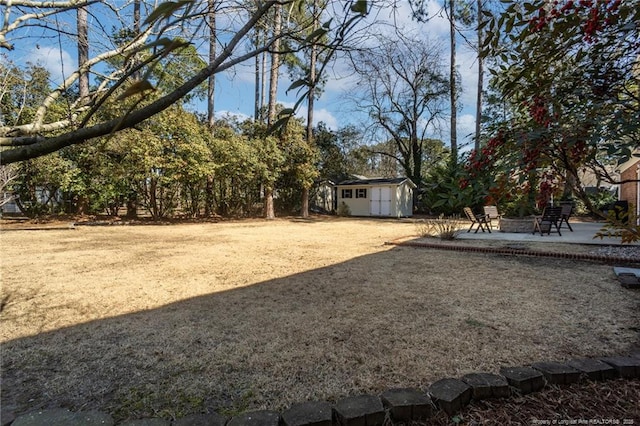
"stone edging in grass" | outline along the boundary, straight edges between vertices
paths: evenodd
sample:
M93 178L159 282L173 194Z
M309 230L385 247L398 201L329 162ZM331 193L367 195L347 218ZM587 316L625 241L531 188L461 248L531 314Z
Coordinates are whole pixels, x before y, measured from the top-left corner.
M549 252L524 249L486 247L474 246L467 246L444 244L425 243L414 241L401 241L399 239L384 243L390 245L429 248L452 251L456 251L510 255L518 255L565 259L601 262L607 264L617 264L622 263L627 264L640 263L640 259L636 261L626 257L606 255L598 255L583 253Z
M224 426L313 426L354 425L379 426L416 421L426 421L440 410L451 416L460 411L474 400L493 398L507 398L514 394L528 394L542 390L547 384L570 385L584 380L599 381L618 378L629 379L640 379L640 351L625 357L614 357L575 359L565 362L539 362L523 367L501 368L500 374L480 373L468 374L459 379L447 378L437 381L423 391L411 388L390 389L379 395L361 395L346 397L333 404L322 401L313 401L296 404L281 413L268 410L248 412L228 419L216 413L191 415L174 421L156 418L122 421L118 426L200 426L205 425ZM74 412L64 409L51 409L31 412L13 419L2 418L2 426L47 426L51 425L80 426L107 426L116 424L109 414L97 411Z

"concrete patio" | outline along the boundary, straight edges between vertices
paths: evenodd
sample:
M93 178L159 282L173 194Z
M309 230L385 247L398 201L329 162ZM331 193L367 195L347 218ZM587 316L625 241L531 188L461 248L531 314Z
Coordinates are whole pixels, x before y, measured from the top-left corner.
M622 245L620 237L594 238L595 234L602 228L603 223L599 222L570 222L573 232L571 232L564 224L561 228L561 236L557 232L553 232L549 235L545 234L541 236L539 233L510 233L500 232L499 229L492 229L491 233L479 231L475 233L475 226L473 231L469 232L464 232L459 235L457 239L472 240L489 240L531 242L544 242L565 243L582 244L605 245ZM624 245L640 246L640 242Z

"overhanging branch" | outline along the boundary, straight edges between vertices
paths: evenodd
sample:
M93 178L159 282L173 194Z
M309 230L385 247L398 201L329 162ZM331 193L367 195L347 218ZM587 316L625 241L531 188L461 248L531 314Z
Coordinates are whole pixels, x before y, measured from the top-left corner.
M235 64L237 60L228 61L236 48L245 36L277 1L272 0L264 3L234 36L213 63L203 69L182 85L170 93L147 106L132 112L125 117L121 117L89 127L82 128L54 137L40 137L32 139L23 138L25 145L0 152L0 164L8 164L33 158L51 153L71 145L82 143L94 138L111 134L117 131L133 127L152 116L168 108L186 95L207 79L211 75L221 71ZM16 146L16 144L5 144L4 146ZM252 55L243 55L245 59Z

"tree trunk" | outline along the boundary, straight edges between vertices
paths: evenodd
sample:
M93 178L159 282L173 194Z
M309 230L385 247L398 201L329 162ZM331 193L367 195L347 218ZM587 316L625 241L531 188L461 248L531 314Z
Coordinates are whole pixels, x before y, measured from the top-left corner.
M140 0L135 0L133 6L134 4L133 23L134 31L135 35L139 35L141 26L141 17L140 13L141 7ZM132 74L132 79L136 81L140 80L141 76L139 69ZM136 62L136 55L133 56L134 66Z
M275 219L274 207L273 192L273 188L267 187L265 187L265 218L269 220L271 220Z
M209 28L209 64L214 63L217 55L217 50L216 38L217 34L216 27L216 12L217 0L208 0L208 7L207 16ZM212 136L214 135L215 123L215 85L216 81L215 74L211 74L208 78L207 105L207 123ZM214 177L210 175L206 177L205 196L205 216L210 217L214 215L213 206Z
M316 68L318 52L318 47L314 40L311 45L310 52L309 86L307 116L306 141L309 147L311 147L313 143L313 121L316 85ZM310 183L304 182L303 186L302 197L301 215L304 219L309 217L309 201ZM312 32L315 32L319 25L318 18L318 1L314 0L313 7L313 19Z
M86 5L77 9L78 53L78 69L83 71L83 66L88 62L89 58L88 26L87 21L88 14ZM89 77L88 70L84 70L79 77L79 96L81 99L81 103L83 103L89 98Z
M277 94L280 62L280 56L279 52L281 44L280 39L280 35L282 28L282 6L278 4L275 8L275 13L273 35L276 39L273 44L273 52L271 55L270 82L269 89L268 120L268 125L274 124L276 117Z
M153 218L156 219L158 218L159 210L158 206L157 191L157 178L151 177L149 187L150 211Z
M216 0L208 0L208 13L209 35L209 64L213 64L216 58ZM207 99L208 115L208 121L209 129L213 132L215 121L215 74L211 74L208 79L208 95Z
M280 59L278 52L280 48L280 36L282 24L282 6L278 4L275 8L274 24L273 35L276 39L273 45L273 52L271 55L270 82L269 89L269 98L267 122L269 126L275 123L276 119L276 114L277 94L279 71ZM271 182L265 186L265 218L270 219L275 219L273 195L274 189Z
M214 190L214 180L213 176L207 176L206 180L205 193L205 217L212 217L214 214L214 205L215 201Z
M482 31L480 27L482 19L482 0L477 0L477 20L478 28L477 32L478 42L478 80L477 89L476 112L475 138L474 145L476 152L480 150L480 146L481 120L482 116L482 102L483 80L483 58L481 57L482 37Z
M139 201L138 196L139 193L137 188L132 188L127 196L126 205L126 217L132 219L137 218ZM141 0L135 0L133 4L134 8L133 19L134 34L139 35L140 34L141 22ZM132 74L133 80L138 80L141 78L139 70ZM133 61L137 62L134 54ZM137 184L133 185L137 186Z
M129 218L136 218L137 216L138 202L137 192L133 192L131 193L130 193L126 203L126 212L127 210L126 217Z
M260 65L261 61L261 55L256 55L255 60L255 84L254 115L254 119L256 122L261 121L260 113L262 100L260 88L261 78L261 69ZM260 38L258 33L256 29L255 45L258 46L260 42Z
M266 110L266 104L267 80L266 76L267 74L267 56L266 52L261 54L262 61L261 68L262 66L261 77L262 81L261 82L260 105L260 122L266 122L264 115Z
M450 87L451 109L451 118L450 122L451 130L451 137L450 141L451 147L452 159L457 165L458 159L457 132L457 99L456 76L456 60L455 23L454 11L455 1L453 0L449 0L450 39Z
M309 198L310 190L308 187L304 187L302 191L302 203L301 210L302 214L301 214L303 218L308 218L309 216Z

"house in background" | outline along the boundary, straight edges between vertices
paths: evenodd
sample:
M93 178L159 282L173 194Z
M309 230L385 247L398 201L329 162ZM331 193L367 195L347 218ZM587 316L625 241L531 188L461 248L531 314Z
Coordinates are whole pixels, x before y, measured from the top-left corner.
M3 213L12 214L19 214L20 210L15 200L14 194L10 192L2 192L0 195L0 217Z
M349 208L351 215L358 216L401 217L411 217L413 213L413 192L416 186L410 179L403 177L399 178L370 178L346 180L337 184L337 206L344 202Z
M621 201L626 201L629 206L634 206L638 223L640 225L640 158L636 157L633 157L619 167L621 185L619 185L618 198Z

